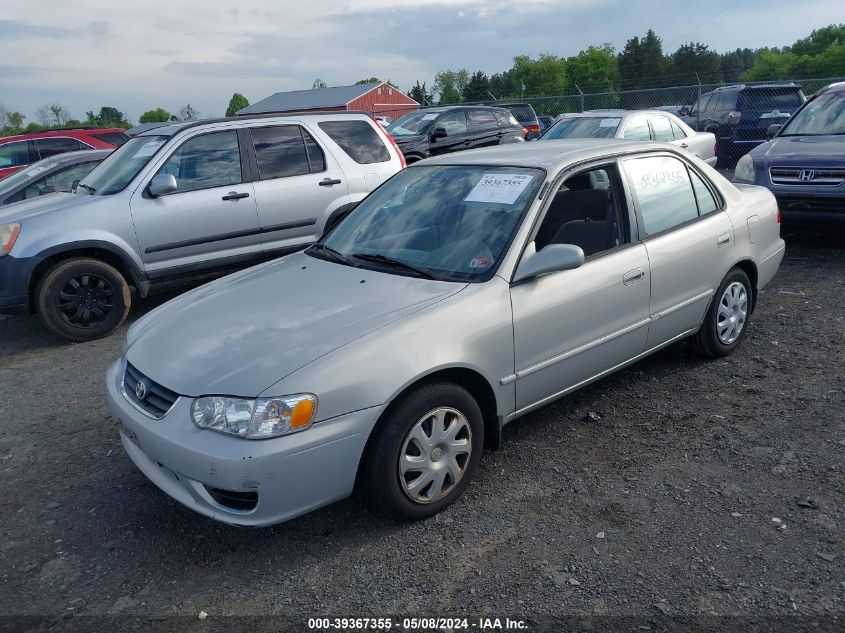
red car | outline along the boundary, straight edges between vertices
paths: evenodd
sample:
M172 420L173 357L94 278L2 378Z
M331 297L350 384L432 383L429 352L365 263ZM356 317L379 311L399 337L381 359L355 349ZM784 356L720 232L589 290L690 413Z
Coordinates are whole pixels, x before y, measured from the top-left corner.
M76 150L95 149L112 149L121 145L129 139L124 130L117 128L71 128L67 129L52 129L6 137L0 137L0 180L34 162L54 155Z

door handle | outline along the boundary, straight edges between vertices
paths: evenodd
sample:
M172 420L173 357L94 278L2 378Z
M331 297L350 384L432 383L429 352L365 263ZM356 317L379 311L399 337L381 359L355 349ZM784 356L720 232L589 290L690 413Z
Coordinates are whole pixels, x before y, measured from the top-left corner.
M325 178L318 183L319 185L324 187L328 186L332 186L337 184L341 184L341 180L339 179L333 179Z
M645 272L642 268L639 268L629 271L623 275L623 284L627 286L635 284L642 280L645 276Z
M249 197L249 193L242 193L231 191L226 195L221 198L225 201L230 200L235 200Z
M720 247L727 245L730 241L730 233L726 233L721 235L717 238L717 246Z

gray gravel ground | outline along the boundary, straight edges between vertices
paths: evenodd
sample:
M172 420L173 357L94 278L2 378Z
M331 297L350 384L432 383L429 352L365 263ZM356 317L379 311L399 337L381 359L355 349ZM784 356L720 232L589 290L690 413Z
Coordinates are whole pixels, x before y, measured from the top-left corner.
M502 450L485 454L480 473L461 501L435 519L413 525L390 523L353 498L268 530L223 527L182 507L146 480L125 455L104 405L103 376L107 364L119 354L126 330L94 343L70 344L51 336L36 319L0 318L0 614L65 617L49 622L0 619L9 629L60 630L82 622L104 631L128 629L133 616L156 617L157 630L171 630L167 616L186 616L182 623L203 631L222 622L227 629L257 626L224 615L277 615L276 630L307 631L307 617L407 615L526 618L533 630L563 630L560 625L540 625L546 616L637 616L640 630L657 629L677 616L737 616L740 629L752 622L816 625L816 631L845 630L845 358L845 230L840 226L804 230L784 226L788 249L781 271L761 297L746 340L730 359L703 362L683 342L508 426ZM131 321L175 294L172 288L133 307ZM71 615L116 616L113 620L67 618ZM735 628L725 620L711 619L718 629Z

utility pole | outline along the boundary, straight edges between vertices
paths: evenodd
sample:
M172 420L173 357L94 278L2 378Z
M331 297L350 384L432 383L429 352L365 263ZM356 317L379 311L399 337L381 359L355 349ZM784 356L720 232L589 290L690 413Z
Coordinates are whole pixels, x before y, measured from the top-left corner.
M526 88L526 87L523 80L521 79L520 78L521 88L521 100L525 101L524 100L524 95Z
M581 112L584 112L585 108L585 100L583 91L580 88L576 83L575 86L578 91L580 95L581 107Z

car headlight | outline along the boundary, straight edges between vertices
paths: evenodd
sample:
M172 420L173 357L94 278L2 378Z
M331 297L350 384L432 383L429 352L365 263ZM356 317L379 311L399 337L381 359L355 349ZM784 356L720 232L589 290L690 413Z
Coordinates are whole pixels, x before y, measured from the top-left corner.
M317 397L311 394L297 394L295 395L263 399L245 399L220 396L205 396L195 399L191 408L191 416L196 426L248 439L263 439L285 435L305 430L311 426L315 417L317 408Z
M11 251L20 232L21 224L14 223L10 224L0 225L0 256L6 255Z
M738 181L753 183L755 182L755 171L753 158L750 155L746 154L739 159L735 169L734 179Z

